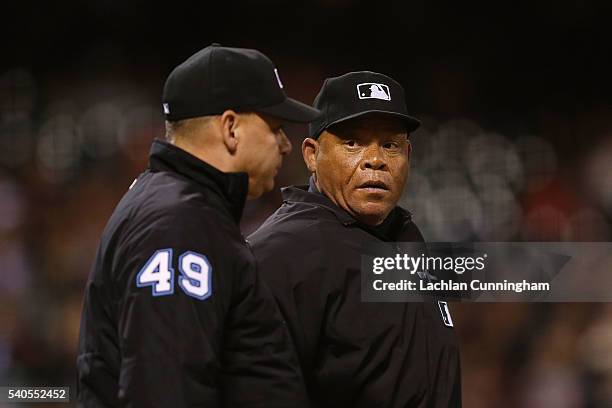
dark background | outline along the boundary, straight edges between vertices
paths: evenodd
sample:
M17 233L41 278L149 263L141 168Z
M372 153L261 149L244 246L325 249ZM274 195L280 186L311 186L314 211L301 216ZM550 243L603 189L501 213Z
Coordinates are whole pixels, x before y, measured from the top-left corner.
M5 2L0 19L0 32L3 44L0 60L0 384L59 385L74 383L76 346L82 292L102 229L114 206L134 178L146 167L148 148L153 137L164 136L160 99L164 80L173 67L209 43L260 49L275 61L288 94L310 104L325 78L364 69L387 73L405 86L409 107L425 124L414 136L412 173L402 205L410 209L428 240L553 241L612 241L612 96L611 4L563 0L532 3L399 2L291 1L165 3L104 1L90 2ZM461 341L465 407L612 407L612 309L606 304L454 304L451 308ZM303 183L308 179L298 147L306 133L303 126L288 127L294 146L276 185ZM278 190L247 206L242 225L247 234L281 203Z

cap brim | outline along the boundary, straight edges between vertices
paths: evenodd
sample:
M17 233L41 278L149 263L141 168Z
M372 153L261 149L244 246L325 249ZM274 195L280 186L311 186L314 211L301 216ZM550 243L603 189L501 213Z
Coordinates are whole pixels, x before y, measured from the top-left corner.
M377 113L386 114L392 116L397 117L401 119L405 122L407 131L412 132L416 130L421 124L420 120L408 115L396 112L381 110L369 110L365 111L362 111L339 119L330 123L323 128L319 133L320 134L323 130L327 129L332 126L343 122L352 119L368 114L373 113Z
M264 113L289 122L306 123L310 122L316 119L320 116L321 112L313 107L290 98L286 98L282 103L267 107L254 109L258 112Z

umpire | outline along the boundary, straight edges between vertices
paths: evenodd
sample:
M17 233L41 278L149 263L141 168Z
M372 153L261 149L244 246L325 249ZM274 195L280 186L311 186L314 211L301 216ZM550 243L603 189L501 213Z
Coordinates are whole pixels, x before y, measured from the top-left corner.
M283 205L249 238L262 272L262 277L269 285L287 322L296 347L310 398L316 407L436 407L461 407L459 352L452 321L436 303L362 303L360 292L361 247L370 243L396 241L424 241L409 212L396 205L402 194L408 173L411 148L408 135L420 125L419 121L408 115L403 87L389 76L366 71L350 73L326 80L315 101L315 105L324 115L310 125L310 137L302 143L302 152L311 176L309 186L283 188Z
M105 228L85 292L78 360L77 405L91 407L125 406L130 407L303 407L306 399L301 376L288 333L272 296L258 278L254 258L238 227L246 197L255 198L273 187L273 179L291 145L282 128L282 122L308 122L320 114L317 110L287 97L273 62L256 50L227 48L214 44L195 54L173 70L166 81L163 98L168 142L154 140L150 154L149 168L139 176L119 203Z

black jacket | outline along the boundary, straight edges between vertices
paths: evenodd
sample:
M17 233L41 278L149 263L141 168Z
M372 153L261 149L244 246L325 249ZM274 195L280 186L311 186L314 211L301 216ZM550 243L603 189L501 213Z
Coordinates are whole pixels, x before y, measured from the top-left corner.
M245 173L223 173L174 146L157 140L151 148L149 169L142 173L119 203L105 228L85 292L78 360L78 406L181 407L301 407L306 399L300 372L288 332L272 296L258 278L254 258L237 225L246 199L248 179Z
M360 254L363 243L382 241L423 241L422 235L406 211L396 207L381 227L372 228L362 225L326 197L303 186L283 188L283 204L249 239L259 264L262 277L270 287L287 322L296 347L309 395L315 406L340 408L345 407L461 407L461 395L459 353L454 329L445 325L437 303L363 303L360 294Z

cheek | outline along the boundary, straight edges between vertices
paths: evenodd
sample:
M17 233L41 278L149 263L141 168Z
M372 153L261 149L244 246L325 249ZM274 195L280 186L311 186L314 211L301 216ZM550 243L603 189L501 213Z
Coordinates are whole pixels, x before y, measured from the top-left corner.
M274 143L270 143L269 137L263 133L255 137L245 147L247 148L246 152L249 157L256 172L258 168L265 167L269 167L269 163L273 161L273 156L276 150L275 149Z
M347 185L350 181L353 172L354 166L350 158L342 154L331 154L320 154L317 161L317 172L322 180L324 179L329 188L336 190L343 190L347 189Z
M257 147L260 151L262 165L266 168L273 168L277 165L280 154L279 146L276 139L275 135L271 134L267 134L261 144Z
M390 168L393 179L398 193L400 193L404 186L406 182L409 170L409 162L408 158L404 156L404 157L398 159L391 162Z
M330 163L330 169L337 181L342 183L343 188L345 188L347 184L351 182L355 173L359 166L360 159L360 155L356 153L341 152L333 157Z
M274 168L274 164L270 152L264 149L260 149L255 155L252 164L254 174L258 175L258 177L262 178L262 181L266 181L266 179L270 177L273 172Z

